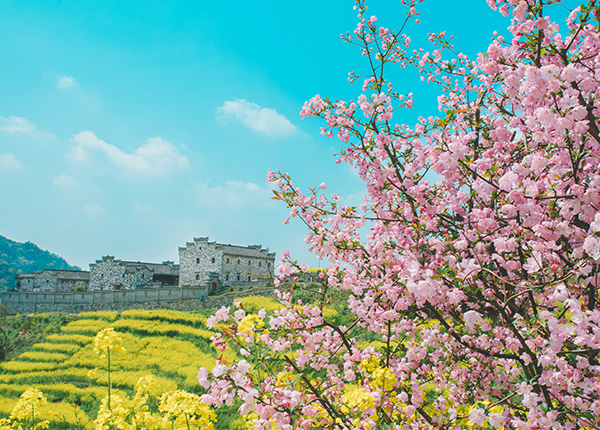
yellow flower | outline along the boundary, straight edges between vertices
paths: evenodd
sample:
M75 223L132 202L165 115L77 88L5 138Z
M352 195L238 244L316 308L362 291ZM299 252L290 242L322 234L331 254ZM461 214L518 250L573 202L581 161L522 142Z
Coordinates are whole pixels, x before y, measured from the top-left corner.
M157 381L156 378L151 375L146 375L148 376L141 377L136 384L135 388L136 392L143 393L147 393L151 395L156 395L156 394L160 388L160 386Z
M256 328L264 328L264 322L258 315L250 314L243 317L238 327L238 331L242 333L248 333L252 331Z
M374 408L375 404L373 397L368 394L365 389L361 387L349 386L347 391L344 394L342 398L345 403L351 408L358 408L359 411L363 411Z
M368 372L371 372L378 367L379 367L379 358L376 356L371 356L370 358L361 360L360 365L360 367L364 370Z
M28 388L21 396L11 413L10 418L18 421L27 420L32 420L36 418L40 415L39 409L47 404L47 401L40 390L33 388Z
M284 371L285 372L280 372L277 376L277 377L276 381L274 385L277 387L285 388L286 387L291 387L294 381L295 377L293 373L292 372Z
M389 391L393 389L395 385L397 380L396 376L391 369L386 367L384 368L378 368L373 370L371 384L377 388L381 387L384 391Z
M101 359L106 359L106 353L112 351L124 353L127 351L121 346L122 341L119 335L115 332L114 328L110 327L99 331L94 339L94 352L99 355Z
M164 417L165 421L170 422L177 426L186 424L193 424L202 429L213 430L213 423L216 419L216 415L206 404L202 403L199 396L180 390L167 392L161 397L159 405L159 410L165 413Z

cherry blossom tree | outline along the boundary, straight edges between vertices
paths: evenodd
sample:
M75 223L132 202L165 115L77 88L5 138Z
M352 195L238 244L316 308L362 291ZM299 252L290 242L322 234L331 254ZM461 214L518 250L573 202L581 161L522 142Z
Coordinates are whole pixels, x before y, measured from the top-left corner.
M355 168L368 190L360 207L343 206L338 195L324 196L325 184L303 193L287 174L270 172L267 180L276 183L275 195L310 229L306 241L311 251L331 263L319 278L323 299L332 291L346 290L353 321L341 327L323 314L325 302L306 304L293 301L289 293L281 293L283 308L268 318L265 312L247 314L240 306L222 309L208 321L224 329L214 340L216 347L233 347L245 358L232 363L218 362L211 373L201 368L198 381L207 389L204 401L217 406L241 401L240 411L254 428L427 429L495 428L514 429L600 429L600 300L598 296L600 257L600 32L600 8L596 0L572 9L558 0L487 0L488 5L510 19L510 39L496 34L487 50L473 59L456 50L444 33L430 35L432 50L413 49L403 26L418 18L418 1L405 0L407 17L399 31L381 27L362 0L357 0L358 26L343 38L360 48L368 73L350 73L350 80L362 86L362 94L350 102L315 96L305 104L300 115L325 120L324 134L338 137L344 146L337 159ZM413 95L397 93L387 74L402 68L417 68L423 80L440 88L439 114L421 118L413 125L397 123L404 109L413 108ZM285 255L280 268L284 277L308 271ZM552 21L553 11L569 11L565 25Z

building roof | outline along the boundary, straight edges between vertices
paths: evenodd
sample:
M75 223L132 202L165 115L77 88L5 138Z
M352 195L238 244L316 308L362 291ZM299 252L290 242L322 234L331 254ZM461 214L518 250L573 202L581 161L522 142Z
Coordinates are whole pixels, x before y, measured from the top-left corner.
M144 268L156 274L163 275L179 276L179 265L174 264L172 261L168 261L161 263L156 263L125 261L116 259L112 256L105 256L101 260L97 260L96 264L106 261L111 261L126 266L125 270L130 273L135 270L143 270Z
M45 272L59 279L70 280L89 280L90 276L90 271L63 270L49 269L44 270L35 272L19 274L15 276L22 279L27 278L33 278L40 275Z
M117 260L126 266L126 270L135 269L142 269L146 268L154 274L166 275L179 276L179 265L170 264L172 265L156 263L139 262L123 261Z
M261 245L252 245L245 247L228 244L217 244L217 248L220 248L224 254L228 255L248 257L252 257L264 259L265 258L274 258L276 253L269 253L267 249L262 249Z
M199 242L203 242L209 245L215 245L216 248L222 250L224 255L232 255L238 257L251 257L264 259L266 258L270 259L275 259L275 252L269 252L269 248L263 249L262 245L253 245L243 246L213 242L209 242L208 236L205 237L195 237L193 242L187 242L184 247L180 247L179 250L182 250Z
M179 266L171 263L141 263L154 273L164 275L170 275L179 276Z
M185 247L180 247L181 250L193 245L194 243L203 242L210 245L215 245L216 248L222 250L225 255L235 256L250 257L265 259L266 258L271 259L275 259L275 253L270 253L268 248L264 249L263 250L262 245L254 245L242 246L227 244L216 243L215 241L209 242L209 237L202 237L198 238L194 237L194 242L187 242Z

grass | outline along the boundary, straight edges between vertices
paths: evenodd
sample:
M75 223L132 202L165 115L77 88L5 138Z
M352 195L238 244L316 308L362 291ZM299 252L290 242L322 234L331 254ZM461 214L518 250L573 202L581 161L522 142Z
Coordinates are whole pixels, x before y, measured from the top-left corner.
M76 318L76 315L39 313L40 314L11 316L1 315L0 320L0 361L11 360L16 358L22 353L30 349L36 343L45 337L53 333L59 332L61 327Z

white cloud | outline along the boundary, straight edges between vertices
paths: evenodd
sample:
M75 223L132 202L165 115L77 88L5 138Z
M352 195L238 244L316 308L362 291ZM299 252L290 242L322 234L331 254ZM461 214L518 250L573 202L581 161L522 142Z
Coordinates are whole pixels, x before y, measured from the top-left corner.
M7 117L0 116L0 130L5 132L12 133L34 133L37 129L36 125L32 122L22 117L11 116L7 118Z
M132 153L125 153L117 147L107 143L100 139L91 131L84 131L72 137L76 144L69 155L72 161L79 163L87 162L96 155L100 155L106 158L109 162L122 169L129 175L159 175L177 169L189 168L190 164L188 158L178 153L177 149L169 142L158 136L147 139L147 143L139 147Z
M197 186L194 191L195 198L199 205L203 207L214 208L243 208L252 207L256 208L265 207L272 205L272 193L271 189L267 187L263 188L254 183L247 183L240 181L227 181L225 185L213 187L207 182Z
M155 211L154 207L137 202L133 205L133 209L136 214L143 215L148 215L154 213Z
M100 206L94 203L86 204L83 208L84 213L89 217L94 218L98 218L103 216L107 213L105 209L104 209Z
M23 117L12 116L6 117L0 116L0 131L13 134L24 134L32 136L43 137L49 137L54 138L55 136L51 133L44 131L39 130L36 124Z
M270 108L262 108L258 105L242 99L238 99L231 101L227 101L217 109L217 118L222 121L226 121L230 119L235 119L241 122L247 127L253 130L274 138L286 138L292 136L296 131L296 126L291 123L285 116Z
M60 176L56 177L53 181L53 183L56 187L67 190L71 190L77 188L78 183L76 179L72 177L65 174L61 174Z
M58 78L57 87L61 89L67 89L72 88L78 86L78 84L73 76L66 76L60 75L56 77Z
M10 171L11 170L19 170L22 166L18 159L11 153L6 153L4 154L0 154L0 170Z

